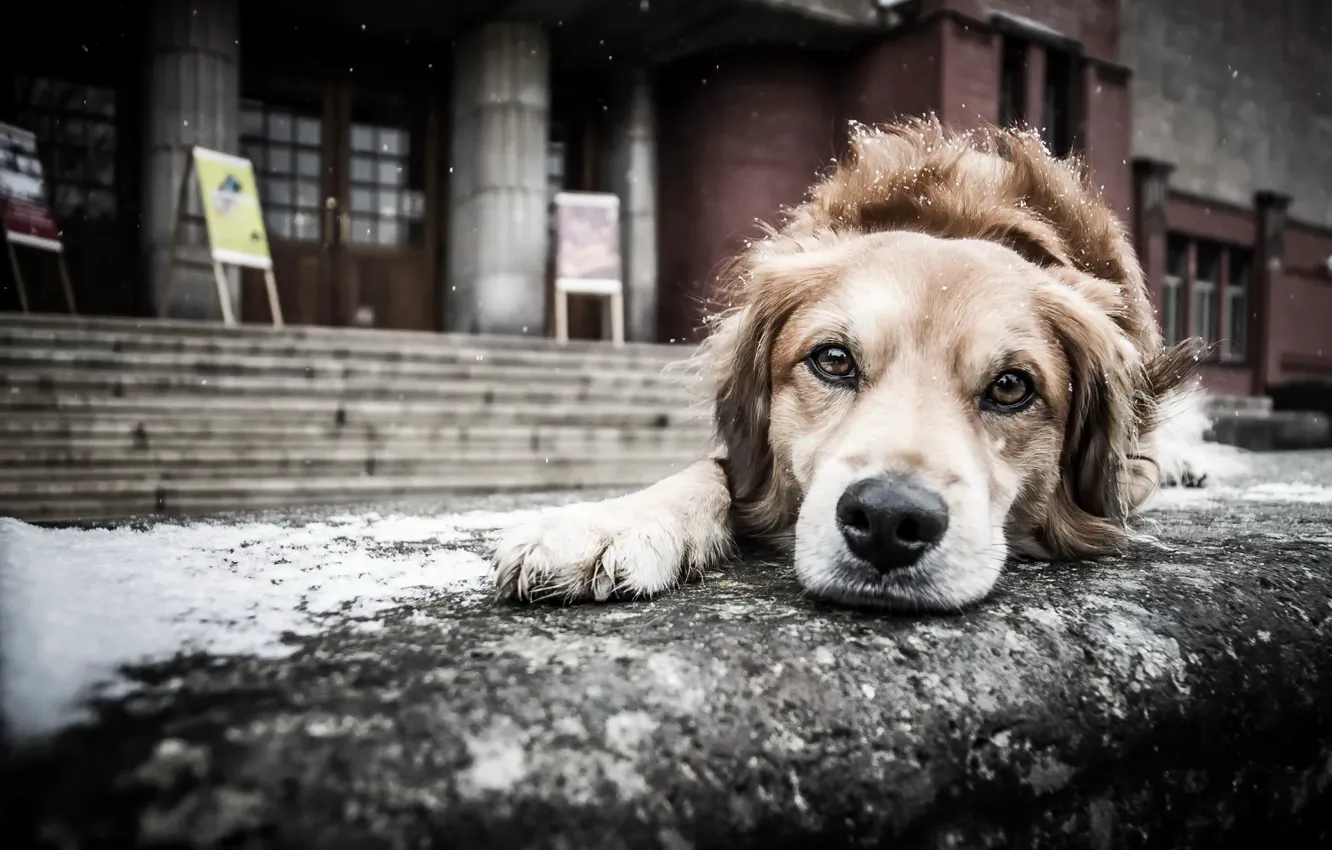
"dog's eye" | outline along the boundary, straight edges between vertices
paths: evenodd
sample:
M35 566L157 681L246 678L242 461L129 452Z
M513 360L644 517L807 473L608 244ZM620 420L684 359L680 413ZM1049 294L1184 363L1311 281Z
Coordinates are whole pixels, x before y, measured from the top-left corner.
M1031 375L1019 370L1008 370L997 376L986 389L983 398L984 405L999 412L1010 413L1018 412L1029 406L1035 399L1035 382Z
M807 359L816 376L826 380L842 382L854 379L857 374L855 363L849 352L845 348L835 345L825 345L814 350Z

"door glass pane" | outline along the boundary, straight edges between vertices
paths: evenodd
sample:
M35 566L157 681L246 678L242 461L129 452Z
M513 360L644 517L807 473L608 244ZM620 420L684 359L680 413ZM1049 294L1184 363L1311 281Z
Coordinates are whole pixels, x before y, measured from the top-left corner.
M354 183L373 183L375 172L375 161L372 157L360 156L356 156L352 158L351 167L351 178Z
M296 128L296 141L303 146L317 147L321 146L321 128L322 123L320 119L306 116L302 116L297 119Z
M359 244L374 244L377 240L376 236L375 219L368 215L352 215L351 242Z
M406 171L405 164L400 160L380 159L379 166L378 182L384 186L403 186L406 182Z
M292 237L292 218L290 213L284 210L269 210L265 216L266 229L270 238L281 238L288 239Z
M370 126L357 124L352 126L351 133L351 149L358 152L376 152L375 128Z
M374 194L372 189L358 187L352 189L351 196L351 209L355 212L372 212L374 209Z
M321 169L321 155L318 149L312 150L299 150L296 155L297 173L303 176L310 177L318 177Z
M324 164L322 146L322 122L317 104L310 104L303 111L250 99L243 102L241 129L242 150L255 166L258 187L270 238L317 241L321 236L322 194L321 180Z
M271 112L268 117L268 137L270 141L282 143L291 143L293 139L292 117L284 113L276 112Z
M293 215L293 236L298 239L312 241L319 239L319 217L316 213L299 211Z
M290 180L282 179L268 180L268 192L266 200L270 205L276 208L289 208L294 206L294 197L293 186Z
M305 209L318 209L320 204L319 182L310 180L300 180L297 185L296 206Z
M350 194L349 202L353 215L352 242L388 246L403 246L411 243L421 228L412 225L420 219L420 203L405 204L405 191L416 185L412 181L412 136L406 127L365 121L353 124L349 131L349 143L353 153L349 162Z

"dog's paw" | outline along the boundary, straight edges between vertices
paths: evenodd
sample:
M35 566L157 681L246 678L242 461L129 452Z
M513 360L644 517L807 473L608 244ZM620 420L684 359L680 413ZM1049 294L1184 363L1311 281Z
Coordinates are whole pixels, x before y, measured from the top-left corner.
M1175 469L1166 469L1162 471L1161 487L1167 487L1200 488L1206 486L1208 479L1208 473L1188 462L1183 462L1176 465Z
M630 497L602 502L563 507L533 521L509 529L500 536L492 554L492 572L498 597L528 602L555 600L569 602L604 601L613 597L641 598L654 596L677 585L690 567L686 541L689 530L674 514L635 504Z

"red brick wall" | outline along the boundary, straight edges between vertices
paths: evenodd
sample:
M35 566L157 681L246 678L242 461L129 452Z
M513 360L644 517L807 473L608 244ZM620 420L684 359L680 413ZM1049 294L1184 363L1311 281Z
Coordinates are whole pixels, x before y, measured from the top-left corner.
M999 92L1001 40L987 28L948 18L939 18L936 23L940 28L943 47L942 80L942 101L939 107L939 117L949 125L962 130L997 124L999 120Z
M1118 0L925 0L921 9L926 12L948 11L977 20L987 20L992 11L1002 11L1028 18L1082 43L1088 55L1098 60L1114 62L1119 61L1119 19Z
M1084 157L1104 198L1126 227L1131 226L1133 198L1132 155L1132 104L1129 75L1119 68L1092 65L1084 70L1085 97Z
M799 203L817 176L829 165L839 145L837 69L817 56L792 52L734 57L680 66L661 77L659 135L659 207L660 295L659 340L700 340L704 303L713 295L719 266L757 232L755 219L773 221L782 207Z
M1281 271L1274 277L1273 362L1274 382L1312 378L1332 380L1332 279L1321 268L1324 259L1332 254L1332 231L1289 222L1285 235L1285 256Z
M845 93L842 106L842 117L869 125L889 123L904 117L926 114L938 110L941 102L942 64L942 27L932 23L892 36L866 50L852 61L845 77Z

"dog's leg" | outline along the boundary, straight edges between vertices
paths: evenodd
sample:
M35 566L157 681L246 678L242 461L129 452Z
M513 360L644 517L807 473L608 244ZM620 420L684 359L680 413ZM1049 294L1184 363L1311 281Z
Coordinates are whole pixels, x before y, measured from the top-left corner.
M497 592L501 597L529 601L554 598L566 601L605 600L613 596L649 597L674 587L688 574L701 572L723 560L732 541L729 523L730 496L725 474L717 460L700 461L640 492L599 502L567 506L503 533L495 547L492 563Z
M1211 425L1204 409L1205 395L1200 389L1179 390L1163 400L1159 424L1153 436L1160 473L1160 485L1164 487L1200 487L1205 485L1209 477L1209 447L1203 437Z

